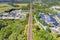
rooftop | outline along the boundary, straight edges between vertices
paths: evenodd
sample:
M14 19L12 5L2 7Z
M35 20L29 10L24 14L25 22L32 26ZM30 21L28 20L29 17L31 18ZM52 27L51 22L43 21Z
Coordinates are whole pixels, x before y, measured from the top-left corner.
M58 23L57 22L52 15L48 14L40 14L41 19L46 23L49 24L53 24L54 26L58 26Z
M60 20L60 13L57 13L57 16Z
M16 19L25 18L26 17L26 13L24 12L21 11L23 10L15 10L17 11L7 12L9 13L0 14L0 19Z

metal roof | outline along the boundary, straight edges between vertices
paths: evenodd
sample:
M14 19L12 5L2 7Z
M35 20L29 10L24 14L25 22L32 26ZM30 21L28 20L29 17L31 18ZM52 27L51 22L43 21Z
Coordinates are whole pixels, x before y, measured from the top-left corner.
M60 13L57 13L57 16L60 20Z
M41 19L45 22L48 24L49 23L53 23L56 27L58 25L57 21L54 19L52 15L46 14L48 15L42 14L40 14ZM46 21L47 21L48 22L46 22Z

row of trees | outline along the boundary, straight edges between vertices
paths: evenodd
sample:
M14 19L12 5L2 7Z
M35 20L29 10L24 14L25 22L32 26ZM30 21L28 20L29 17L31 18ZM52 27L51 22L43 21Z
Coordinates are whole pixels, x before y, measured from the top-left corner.
M40 12L47 14L49 13L53 15L57 14L52 10L48 8L51 8L47 5L49 4L45 4L43 3L39 4L37 3L38 4L33 4L33 12L34 14L38 14Z

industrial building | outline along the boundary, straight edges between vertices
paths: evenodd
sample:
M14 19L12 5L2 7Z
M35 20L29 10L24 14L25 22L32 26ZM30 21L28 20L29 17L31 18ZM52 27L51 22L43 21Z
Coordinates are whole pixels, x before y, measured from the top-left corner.
M40 16L41 19L48 25L52 26L57 27L59 23L56 21L52 15L48 14L41 13Z
M26 17L26 13L21 10L14 10L16 11L12 11L7 13L0 14L0 19L25 19Z

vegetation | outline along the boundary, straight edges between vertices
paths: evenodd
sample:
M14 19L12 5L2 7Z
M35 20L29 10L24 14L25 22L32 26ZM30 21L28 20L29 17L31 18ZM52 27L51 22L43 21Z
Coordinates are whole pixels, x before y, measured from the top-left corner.
M49 14L55 15L55 12L53 10L49 9L48 5L46 4L33 4L33 13L37 15L37 13L38 15L40 11L42 13L48 14L51 13Z
M28 30L27 29L26 25L28 25L28 20L29 14L27 14L27 18L24 20L19 20L11 19L13 20L6 19L4 20L0 19L0 40L27 40L27 32L24 32ZM52 32L51 34L51 29L50 31L49 27L45 30L43 30L40 28L39 27L37 24L35 26L34 24L36 23L35 20L33 19L33 24L32 24L33 26L33 40L60 40L60 35L55 34L55 36ZM51 3L46 2L44 3L46 4L42 3L38 4L40 3L32 4L32 7L33 11L32 9L33 14L33 18L34 16L35 14L38 21L39 19L39 23L40 21L45 27L46 23L43 22L40 18L39 12L45 13L46 14L51 13L49 14L55 15L55 12L53 10L49 9L53 4ZM2 13L6 10L13 8L16 8L25 10L29 10L29 4L17 4L13 3L9 3L7 4L1 4L0 7L0 13ZM55 5L56 5L56 4L55 3ZM25 28L26 28L26 29L25 30Z
M3 22L1 23L7 26L2 26L1 30L0 31L0 40L6 40L4 39L9 40L15 40L19 39L19 35L21 39L22 40L24 37L24 40L26 40L27 35L24 34L25 26L27 25L27 21L25 20L26 21L16 20L0 20L0 22Z
M13 8L13 7L7 4L3 4L5 3L1 4L0 5L0 13L2 13L6 10L11 9L9 8Z
M39 28L36 24L34 27L33 25L33 40L55 40L55 38L48 32Z
M17 20L13 19L9 20L10 19L3 19L5 20L1 19L0 20L0 40L26 40L27 38L27 33L25 31L26 29L25 28L28 23L28 15L27 13L27 18L25 20L15 19Z
M18 4L12 3L2 3L4 4L0 4L0 13L5 13L5 11L13 8L18 10L19 9L28 10L29 9L29 5L27 4L22 3L24 4L19 3L21 4L17 3Z
M55 33L55 34L51 32L50 28L48 27L50 26L49 24L46 30L42 30L38 25L39 24L35 25L34 24L37 22L34 22L33 26L33 40L60 40L60 36L59 38L58 34ZM49 9L52 5L49 5L49 3L46 4L42 3L38 4L40 3L35 3L37 4L33 4L33 11L32 11L34 16L35 14L37 19L37 20L45 26L47 25L47 24L43 22L40 18L40 14L38 13L42 13L49 14L49 13L53 15L54 16L56 14L53 10ZM51 4L52 4L52 3L51 2Z

